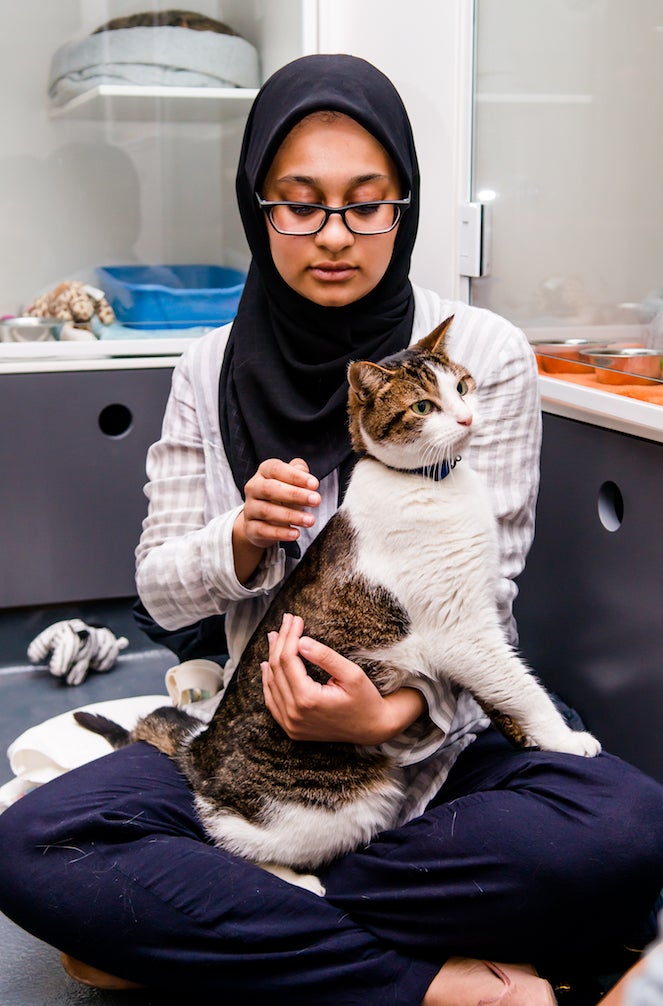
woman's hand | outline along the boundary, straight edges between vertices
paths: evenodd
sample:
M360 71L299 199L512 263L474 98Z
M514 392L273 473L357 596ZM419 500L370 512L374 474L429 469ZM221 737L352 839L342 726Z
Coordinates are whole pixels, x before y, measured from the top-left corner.
M421 692L406 687L383 697L361 668L324 644L303 635L304 624L300 617L286 614L279 632L269 633L269 660L261 664L265 702L271 714L292 739L308 741L337 741L366 744L378 744L395 736L417 719L427 708ZM307 673L302 657L319 666L331 676L325 684L316 683Z
M295 541L299 536L299 528L312 526L315 519L308 509L320 506L319 481L310 474L308 466L303 459L297 458L288 463L275 459L269 459L261 463L256 473L245 486L245 503L235 522L232 537L236 573L240 582L246 582L255 570L265 549L280 541Z

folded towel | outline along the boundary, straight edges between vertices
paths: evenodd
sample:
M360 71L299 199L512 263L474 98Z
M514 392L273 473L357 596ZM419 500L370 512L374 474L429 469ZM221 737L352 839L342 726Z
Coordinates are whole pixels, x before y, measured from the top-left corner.
M68 711L28 729L13 741L7 752L11 769L16 777L0 789L0 812L29 790L53 779L67 771L109 753L110 747L105 739L83 728L74 720L73 711ZM163 705L170 705L168 695L149 695L95 703L83 706L82 710L101 713L130 730L140 717Z
M256 88L260 82L258 53L253 45L241 37L204 31L194 31L178 27L163 26L159 27L134 27L95 34L64 44L53 54L49 79L49 94L52 104L58 106L102 84L145 86L216 87Z

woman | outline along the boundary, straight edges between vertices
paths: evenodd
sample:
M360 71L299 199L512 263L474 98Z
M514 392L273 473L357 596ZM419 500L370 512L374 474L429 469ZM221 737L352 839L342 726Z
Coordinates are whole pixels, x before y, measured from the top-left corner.
M249 991L275 1003L474 1005L490 1001L537 1006L554 1002L551 986L528 966L494 961L529 961L550 973L602 966L646 919L663 879L663 789L608 754L592 759L513 749L488 726L471 697L461 693L453 710L409 687L383 699L354 664L303 634L301 620L291 616L271 643L263 673L266 705L293 738L385 743L406 767L410 783L403 825L325 870L326 897L320 899L206 843L187 788L169 760L144 743L123 749L39 789L3 814L0 906L17 922L65 952L72 972L84 980L238 995ZM148 456L150 507L137 553L137 584L146 608L163 629L176 632L201 619L224 616L229 650L227 677L270 598L337 506L353 461L345 424L345 369L352 358L379 359L419 338L454 312L448 352L470 369L477 381L483 422L471 448L471 461L488 479L500 528L501 576L498 592L505 632L516 640L510 605L533 531L540 431L535 362L523 334L498 317L412 288L408 276L419 206L419 172L408 117L392 84L374 67L350 56L315 56L296 61L275 74L260 91L248 121L236 184L240 210L253 258L236 321L196 343L176 367L161 438ZM315 688L303 672L303 654L331 673L330 684Z

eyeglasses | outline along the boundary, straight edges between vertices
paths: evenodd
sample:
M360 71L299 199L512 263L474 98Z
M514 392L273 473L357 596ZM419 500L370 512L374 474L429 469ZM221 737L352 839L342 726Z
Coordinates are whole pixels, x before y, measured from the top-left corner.
M369 235L384 234L393 230L399 222L402 215L410 206L411 194L403 199L348 204L341 207L330 207L323 204L264 200L256 192L256 197L259 207L265 212L270 223L277 232L284 235L310 236L318 234L326 225L331 214L339 214L348 230L355 235Z

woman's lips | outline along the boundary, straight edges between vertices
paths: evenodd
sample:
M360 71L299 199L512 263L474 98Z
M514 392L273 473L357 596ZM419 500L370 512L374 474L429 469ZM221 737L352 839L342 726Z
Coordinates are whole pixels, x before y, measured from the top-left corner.
M336 263L328 262L323 262L310 267L311 272L315 278L327 282L340 282L351 278L356 273L357 268L349 263L341 262Z

